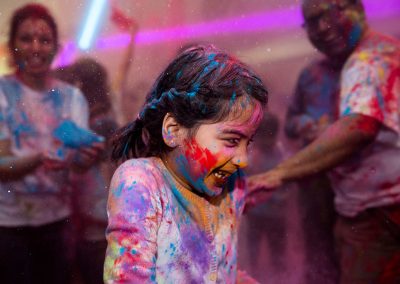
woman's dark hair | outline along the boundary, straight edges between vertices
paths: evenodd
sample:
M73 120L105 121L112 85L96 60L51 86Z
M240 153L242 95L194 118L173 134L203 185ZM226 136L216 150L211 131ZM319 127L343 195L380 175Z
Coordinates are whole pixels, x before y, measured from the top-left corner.
M159 76L148 95L137 119L126 126L118 130L114 138L114 147L112 155L113 160L143 157L159 156L171 149L163 142L162 131L162 125L165 115L170 112L181 126L194 131L203 123L212 123L222 121L232 113L240 115L246 105L259 103L264 107L267 103L267 91L262 82L248 67L231 56L217 49L211 45L200 45L189 48L178 55Z
M102 65L92 58L85 57L77 60L71 65L60 67L53 71L53 75L57 78L72 84L80 83L80 88L88 102L90 107L97 106L91 115L108 112L111 108L110 91L108 83L108 75L106 70L103 65Z
M18 28L25 20L29 18L38 19L42 19L48 24L51 29L56 45L58 45L58 30L57 25L53 17L45 6L36 3L32 3L23 6L15 11L11 17L9 34L8 41L8 46L13 52L14 48L15 40Z
M108 83L108 75L106 70L103 65L102 65L95 60L91 58L81 58L76 61L72 66L73 73L76 77L81 83L81 89L89 103L89 106L98 106L96 109L97 112L108 112L111 108L110 95L110 91Z

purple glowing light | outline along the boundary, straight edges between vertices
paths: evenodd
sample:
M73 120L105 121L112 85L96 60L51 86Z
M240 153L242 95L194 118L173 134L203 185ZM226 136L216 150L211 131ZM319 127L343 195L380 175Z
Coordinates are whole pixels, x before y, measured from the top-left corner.
M54 63L54 66L64 66L69 64L72 60L73 56L77 51L77 47L75 43L71 42L68 42L64 44L62 48L62 51L57 58Z
M158 30L139 32L136 38L136 45L146 45L169 41L193 39L207 36L226 35L244 32L248 33L253 32L293 28L298 27L301 22L301 16L298 9L285 9L254 14L246 16L197 24L188 26L176 27ZM120 34L98 40L96 47L101 49L106 48L120 48L126 46L129 42L129 34Z
M186 26L182 26L157 30L143 31L138 33L136 40L136 45L147 45L170 41L183 40L189 40L209 36L225 36L238 33L248 33L264 31L285 30L296 28L302 24L302 18L299 5L295 5L284 9L253 14L249 15ZM379 19L391 16L400 15L400 0L383 0L379 1L373 0L364 0L364 4L368 19ZM130 34L118 34L116 35L99 39L96 43L96 49L111 49L122 48L129 44L130 38ZM68 64L77 50L75 44L68 42L60 55L59 63Z

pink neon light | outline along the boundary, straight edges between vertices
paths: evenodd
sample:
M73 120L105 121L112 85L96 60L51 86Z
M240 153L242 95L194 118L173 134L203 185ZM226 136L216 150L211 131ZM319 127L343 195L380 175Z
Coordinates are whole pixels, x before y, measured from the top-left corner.
M264 12L245 16L203 23L187 26L176 27L157 30L139 32L136 39L136 45L146 45L169 41L184 40L199 38L207 36L226 36L230 34L277 30L286 30L298 27L302 24L302 19L299 6L293 6L285 9ZM400 14L400 1L396 0L383 0L379 1L373 0L364 0L364 4L368 18L382 18ZM130 39L129 34L118 34L106 38L102 38L98 40L95 46L99 49L107 49L120 48L124 47L128 44ZM63 65L68 64L73 56L77 51L76 45L72 42L68 42L60 55L56 65Z

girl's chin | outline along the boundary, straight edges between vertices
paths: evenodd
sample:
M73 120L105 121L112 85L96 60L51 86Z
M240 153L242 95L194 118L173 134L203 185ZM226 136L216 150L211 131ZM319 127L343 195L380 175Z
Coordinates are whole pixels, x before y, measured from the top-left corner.
M214 197L220 195L222 192L224 188L224 186L212 185L206 185L206 189L203 190L203 191L206 195L210 197Z

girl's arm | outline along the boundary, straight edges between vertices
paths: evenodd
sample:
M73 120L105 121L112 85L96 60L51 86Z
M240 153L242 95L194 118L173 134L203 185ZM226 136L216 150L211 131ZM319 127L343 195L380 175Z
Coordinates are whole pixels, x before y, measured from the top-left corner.
M157 232L161 214L161 206L156 196L154 187L157 183L153 180L149 179L149 171L145 169L142 162L135 160L131 160L126 162L118 168L113 177L110 189L108 203L108 211L109 221L106 233L108 243L104 271L104 279L106 284L115 283L155 283L156 277Z

